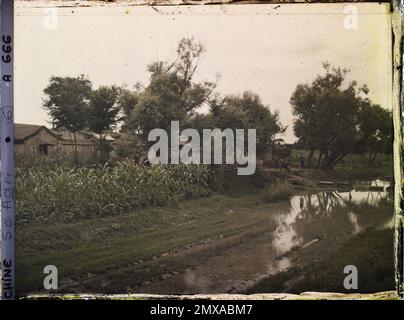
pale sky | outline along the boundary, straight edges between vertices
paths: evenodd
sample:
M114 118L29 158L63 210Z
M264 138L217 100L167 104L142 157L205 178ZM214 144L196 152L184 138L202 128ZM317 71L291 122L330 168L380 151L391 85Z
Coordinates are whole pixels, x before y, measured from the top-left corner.
M246 90L255 91L272 110L279 110L282 124L289 127L284 137L287 142L294 141L292 125L293 120L289 99L297 84L311 82L321 70L321 62L328 61L333 65L351 69L348 80L357 80L360 85L366 83L370 90L370 99L386 108L391 108L392 94L391 65L391 23L387 5L357 3L358 17L356 31L343 27L349 14L344 14L344 8L352 4L245 5L158 7L133 7L57 8L57 26L42 8L31 8L24 2L17 1L15 23L15 123L46 124L49 119L40 106L43 93L51 75L62 76L76 76L83 73L89 77L95 88L101 85L126 84L130 87L139 81L147 85L149 75L145 68L151 61L173 59L178 41L184 37L191 37L205 44L207 51L196 76L196 80L214 80L217 73L222 74L217 90L224 94L240 94Z

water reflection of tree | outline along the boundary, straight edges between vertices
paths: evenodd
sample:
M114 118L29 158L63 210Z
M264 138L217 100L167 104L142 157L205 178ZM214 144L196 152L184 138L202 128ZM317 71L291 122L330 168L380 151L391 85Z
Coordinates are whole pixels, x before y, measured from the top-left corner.
M330 217L335 209L345 207L345 202L342 198L340 194L335 191L323 191L318 193L308 194L302 196L304 200L303 208L301 208L301 214L302 218L307 218L314 217L316 218L321 217L325 218Z
M359 213L365 208L371 207L375 209L381 209L381 211L385 211L386 206L385 202L389 200L384 192L377 192L373 191L368 193L366 197L359 201L355 200L350 191L347 197L342 197L338 191L332 190L334 191L323 191L315 193L307 194L300 196L299 200L300 212L300 216L302 219L317 218L331 218L332 214L340 209L343 209Z
M279 221L279 225L274 234L274 239L273 244L276 250L287 252L292 248L309 242L315 239L320 239L324 236L337 234L343 232L347 232L355 234L365 231L369 227L376 225L381 226L387 225L393 213L393 208L391 200L386 196L375 202L366 202L374 196L380 197L375 194L369 196L365 193L357 194L353 190L351 194L347 191L343 192L333 191L322 191L317 193L305 194L292 198L290 212Z
M386 197L386 193L384 191L382 192L377 191L379 192L371 191L373 192L368 192L368 194L367 198L366 203L371 204L377 204Z

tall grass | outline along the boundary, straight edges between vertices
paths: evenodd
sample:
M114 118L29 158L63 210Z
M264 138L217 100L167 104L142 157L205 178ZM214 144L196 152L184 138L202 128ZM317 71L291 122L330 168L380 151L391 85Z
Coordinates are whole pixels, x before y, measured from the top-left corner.
M46 220L50 218L59 218L63 220L70 220L98 216L118 214L141 207L161 205L185 199L205 196L210 193L209 185L210 177L209 169L204 166L191 165L183 166L140 166L133 162L122 162L112 168L107 166L91 168L87 167L74 168L67 165L42 162L42 164L31 166L24 164L16 167L15 174L15 193L16 215L17 222L32 220Z
M274 181L274 182L269 185L270 186L265 187L262 193L262 195L263 201L268 202L275 202L289 199L292 193L293 189L293 188L288 182L284 182Z

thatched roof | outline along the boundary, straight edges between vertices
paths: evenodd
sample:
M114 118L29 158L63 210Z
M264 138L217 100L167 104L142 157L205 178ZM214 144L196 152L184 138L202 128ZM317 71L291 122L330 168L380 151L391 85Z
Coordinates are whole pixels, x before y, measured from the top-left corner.
M63 144L71 144L71 139L73 138L68 131L60 129L50 129L45 126L41 125L23 124L16 123L14 126L14 137L15 143L22 143L38 134L41 130L45 130L48 133L56 138L61 140ZM90 132L78 132L76 136L78 145L91 145L98 141L98 135ZM107 141L111 142L115 141L115 138L108 134L107 137Z
M42 130L44 130L51 135L59 139L61 138L60 135L59 135L46 127L42 125L22 124L16 124L18 123L14 124L14 139L15 143L20 143L36 135Z
M92 135L88 133L79 132L76 134L76 138L77 144L82 145L92 145L96 141ZM54 129L52 131L59 135L63 141L64 144L71 144L71 139L73 139L73 135L72 135L67 131L60 129Z

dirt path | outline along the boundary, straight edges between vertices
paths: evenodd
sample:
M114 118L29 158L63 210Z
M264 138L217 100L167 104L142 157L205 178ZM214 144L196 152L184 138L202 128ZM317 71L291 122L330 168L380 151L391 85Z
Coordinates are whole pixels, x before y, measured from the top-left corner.
M177 207L171 207L147 209L130 214L65 224L58 222L53 223L19 226L19 237L17 241L17 271L20 281L19 287L31 292L41 290L43 278L43 266L50 264L57 266L60 274L60 287L63 291L112 292L123 292L143 288L152 290L159 282L168 280L174 276L187 274L198 266L227 255L231 252L246 252L246 248L254 243L253 239L267 236L276 226L273 215L284 207L280 204L266 205L260 204L256 197L233 198L225 196L215 196L209 198L183 202ZM181 290L188 288L185 281ZM267 239L265 247L269 247L270 241Z
M275 260L276 254L271 247L271 242L268 235L276 228L274 222L265 220L253 225L238 225L235 234L224 235L217 233L209 238L189 243L181 248L177 248L154 257L150 260L140 262L135 266L129 266L118 271L122 273L132 273L134 277L136 273L142 274L143 282L139 285L128 278L126 291L148 293L214 293L233 292L245 288L261 278L268 270L268 261ZM95 280L106 279L116 279L116 269L106 274L89 279L85 285L91 285ZM102 283L104 287L112 288L114 280ZM156 269L160 271L155 275Z
M266 261L275 259L276 253L272 250L270 235L276 227L276 223L269 212L263 208L247 213L245 209L238 212L231 210L222 213L219 217L215 215L190 222L179 227L168 230L162 237L150 239L147 245L151 247L160 247L163 242L176 240L165 251L128 265L111 270L105 273L89 277L80 284L90 291L97 289L120 292L125 291L151 293L197 293L230 292L239 289L253 279L267 272L268 266ZM182 241L187 234L188 236L180 247L178 233L182 234ZM125 283L126 287L122 289L122 283ZM98 284L103 288L98 288Z

